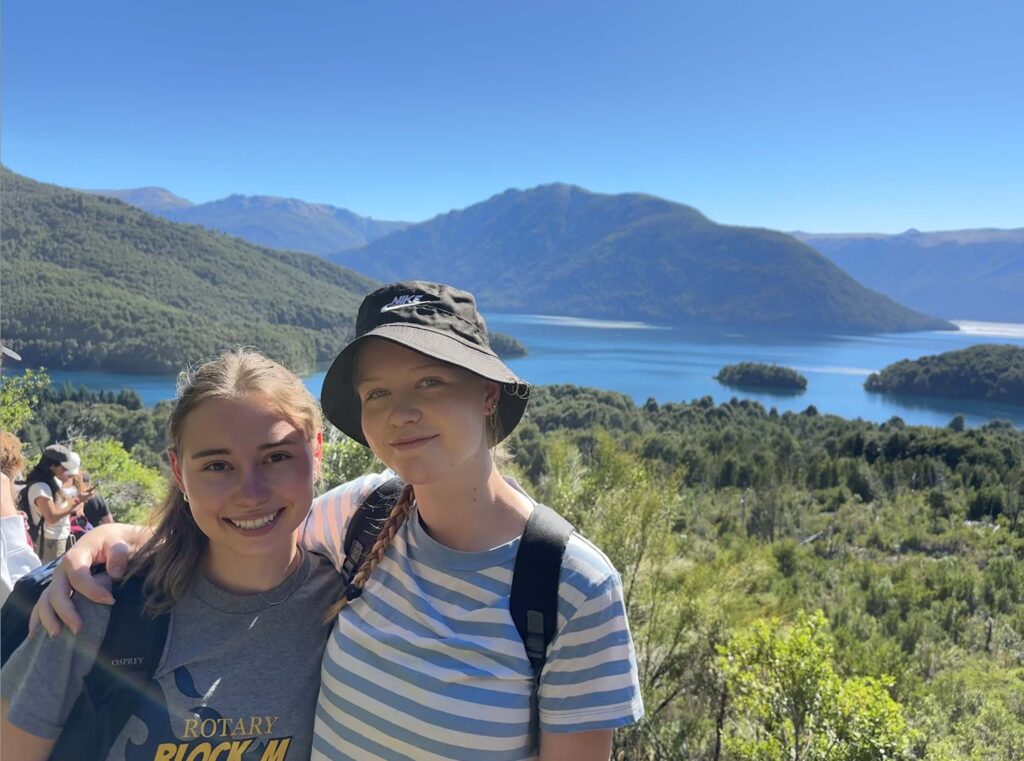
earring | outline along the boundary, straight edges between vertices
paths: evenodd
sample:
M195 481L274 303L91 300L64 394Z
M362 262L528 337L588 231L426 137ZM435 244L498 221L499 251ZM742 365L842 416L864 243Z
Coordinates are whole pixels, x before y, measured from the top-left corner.
M189 504L189 500L186 493L184 492L182 492L182 496L185 503L188 504Z

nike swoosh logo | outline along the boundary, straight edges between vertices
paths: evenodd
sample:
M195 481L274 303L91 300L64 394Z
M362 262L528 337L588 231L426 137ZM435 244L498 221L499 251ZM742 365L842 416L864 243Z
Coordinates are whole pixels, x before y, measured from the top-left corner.
M400 309L425 305L441 303L440 301L422 301L418 302L415 302L393 305L392 304L386 305L380 309L381 313L393 311Z

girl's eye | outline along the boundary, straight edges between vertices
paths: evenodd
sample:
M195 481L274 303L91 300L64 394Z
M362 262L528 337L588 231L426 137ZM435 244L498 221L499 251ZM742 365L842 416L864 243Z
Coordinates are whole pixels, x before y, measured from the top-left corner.
M276 452L271 454L268 458L271 462L276 463L285 461L292 458L290 454L286 452Z
M228 463L221 461L217 461L206 464L203 468L204 471L215 472L225 472L229 467Z
M443 384L443 379L436 377L428 377L420 380L419 385L422 387L431 387Z
M383 389L378 388L376 389L371 389L370 391L366 392L363 398L368 401L384 396L387 392Z

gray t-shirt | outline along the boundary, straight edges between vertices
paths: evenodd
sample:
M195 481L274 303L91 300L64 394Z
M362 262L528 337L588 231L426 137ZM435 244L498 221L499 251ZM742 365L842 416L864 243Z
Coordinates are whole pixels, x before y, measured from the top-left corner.
M167 646L155 675L154 700L143 700L108 754L107 761L182 761L189 758L235 759L242 761L306 761L310 756L322 655L331 626L323 622L328 607L342 595L341 578L329 561L307 552L295 573L274 589L257 595L234 595L200 577L184 600L172 610ZM21 645L0 673L0 689L10 704L8 717L12 724L32 734L56 739L94 661L109 620L109 608L80 599L77 606L85 624L77 637L66 630L54 640L41 633Z

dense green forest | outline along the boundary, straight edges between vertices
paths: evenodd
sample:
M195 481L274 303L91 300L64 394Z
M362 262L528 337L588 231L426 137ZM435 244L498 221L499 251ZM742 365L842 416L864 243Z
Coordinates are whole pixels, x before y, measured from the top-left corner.
M265 249L195 226L173 224L115 200L35 182L3 168L0 177L3 186L2 235L4 246L4 291L3 332L6 342L21 353L28 365L134 373L165 373L178 371L182 357L203 357L234 344L254 345L294 368L305 371L332 358L351 334L355 312L363 295L371 290L375 281L311 255Z
M774 365L752 362L742 362L723 366L714 378L724 385L743 388L773 389L792 392L799 392L805 390L807 386L807 381L805 377L793 369Z
M922 357L916 360L904 360L888 366L879 373L872 373L865 382L865 389L870 391L961 399L976 399L1024 406L1024 348L1003 344L982 344L960 350Z
M602 547L622 574L648 715L640 725L617 733L616 759L711 761L860 761L888 759L1019 761L1024 753L1024 433L1001 421L968 430L957 418L944 428L907 426L898 417L880 424L821 415L813 408L783 415L750 401L635 404L625 395L571 386L537 387L525 420L508 441L509 470ZM86 468L105 468L104 488L119 489L118 515L138 517L160 471L164 406L144 408L130 395L85 395L71 388L39 391L34 417L17 426L30 446L71 437L87 453ZM324 472L327 487L375 466L366 450L335 433L329 434ZM118 481L107 461L129 474Z

